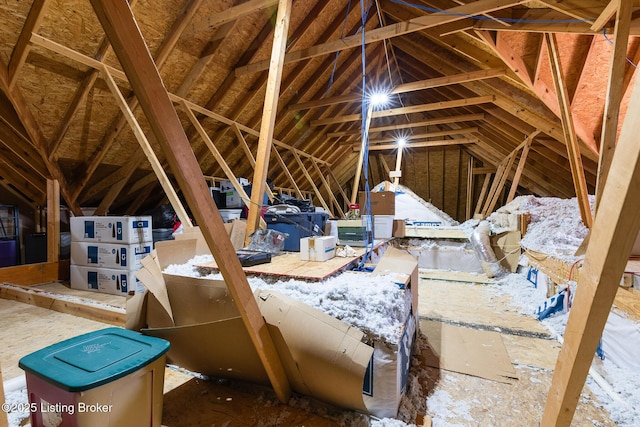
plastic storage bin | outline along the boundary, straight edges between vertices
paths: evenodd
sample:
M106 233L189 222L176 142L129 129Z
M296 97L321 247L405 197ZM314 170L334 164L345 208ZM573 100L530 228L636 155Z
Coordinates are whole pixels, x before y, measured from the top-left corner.
M161 426L165 358L170 345L168 341L120 328L109 328L79 336L47 347L25 356L19 361L19 365L26 373L27 390L31 407L31 426L38 427L47 425L84 427L103 426L122 427Z
M314 236L320 236L324 235L325 225L329 215L325 212L302 212L300 213L265 213L264 219L267 224L267 228L276 230L290 235L285 239L284 246L284 250L300 252L300 239L305 237Z

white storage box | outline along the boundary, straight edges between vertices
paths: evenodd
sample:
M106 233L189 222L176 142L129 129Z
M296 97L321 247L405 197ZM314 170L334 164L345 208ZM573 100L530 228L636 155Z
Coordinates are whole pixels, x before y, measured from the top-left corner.
M136 271L130 270L70 265L70 284L71 288L83 290L118 295L127 295L130 291L138 293L144 292L144 286L136 279L135 275Z
M373 215L374 221L374 239L384 239L391 238L393 234L393 227L394 215Z
M219 209L220 214L223 220L223 222L230 222L234 220L235 219L240 219L242 209Z
M110 243L123 243L127 244L145 242L150 242L153 240L152 229L152 216L83 216L81 217L72 217L70 220L71 241L97 242Z
M153 243L149 242L133 245L124 245L104 243L71 242L71 255L70 264L76 265L134 270L140 269L142 259L151 253Z
M309 261L326 261L335 257L335 249L337 241L337 236L323 236L321 237L306 237L300 239L300 255L302 260Z

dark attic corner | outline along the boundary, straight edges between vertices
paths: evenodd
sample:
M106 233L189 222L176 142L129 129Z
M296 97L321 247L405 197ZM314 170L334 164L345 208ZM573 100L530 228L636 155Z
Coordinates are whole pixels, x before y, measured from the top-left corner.
M636 69L640 58L640 1L633 0L185 0L24 1L2 1L0 8L0 427L45 426L375 426L640 426L640 295L639 146L636 142L640 102Z

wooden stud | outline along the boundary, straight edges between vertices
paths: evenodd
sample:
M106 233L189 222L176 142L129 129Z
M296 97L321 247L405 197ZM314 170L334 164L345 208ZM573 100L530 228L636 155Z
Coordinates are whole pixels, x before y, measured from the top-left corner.
M182 102L182 106L192 124L224 172L226 177L231 183L245 205L249 207L249 211L251 210L253 203L253 197L249 197L243 187L239 182L237 178L209 136L204 128L186 102ZM267 227L263 219L258 215L258 226ZM264 190L260 193L259 204L260 210L262 207ZM257 187L253 187L252 192L257 191Z
M361 147L355 171L351 197L350 204L355 204L357 200L358 196L358 190L362 171L363 163L365 152L364 148L366 139L368 139L368 135L369 127L371 122L373 109L373 104L369 103L366 111L365 124L362 134L364 137L361 142Z
M58 181L48 179L47 183L47 258L48 262L59 262L60 235L60 189Z
M330 177L334 180L337 185L341 195L342 195L344 203L344 207L343 211L348 209L348 203L349 199L340 182L333 172L329 166L327 170Z
M130 9L125 1L92 0L91 3L127 76L154 133L163 150L199 225L211 252L218 265L267 374L280 401L287 402L291 393L290 385L274 344L239 261L214 202L178 117Z
M251 201L248 214L246 235L248 236L255 232L259 227L261 216L261 210L268 172L272 141L275 125L286 44L292 4L292 0L280 0L278 4L278 10L276 18L273 43L268 76L266 87L266 91L256 158L256 165L253 176Z
M592 222L592 218L585 175L579 148L577 137L575 132L567 88L562 73L560 58L555 35L546 33L545 38L550 60L553 78L562 114L562 120L573 180L582 220L585 225L590 229Z
M466 221L472 217L472 208L474 188L474 157L470 155L469 159L467 175L467 184L465 217Z
M518 164L506 202L507 203L511 202L514 198L520 181L531 145L536 135L537 135L541 132L536 130L533 134L529 135L525 141L525 144Z
M400 178L402 157L404 149L401 145L397 144L396 147L397 148L396 165L395 171L394 171L397 175L394 179L393 183L396 188L398 187Z
M615 39L611 57L609 78L603 118L596 189L595 211L597 211L601 196L610 168L610 164L614 153L618 130L618 122L623 93L625 67L630 25L633 6L631 2L622 0L614 0L610 4L618 7L615 28Z
M126 101L109 72L105 65L102 71L104 79L111 91L123 115L130 127L143 152L150 164L160 184L167 196L171 205L175 211L177 216L185 228L192 228L191 220L163 168L153 150L147 138Z
M485 176L479 197L474 211L474 215L476 214L480 214L482 209L483 204L487 193L487 189L489 188L489 184L491 180L492 173L487 173ZM496 170L496 176L498 172Z
M324 176L318 164L312 157L311 161L313 166L320 178L323 184L327 190L330 202L335 206L340 217L343 218L345 217L345 213L340 206L332 190L329 182ZM330 210L334 215L332 216L339 216L335 215L334 210Z
M277 149L275 145L271 147L276 158L282 169L292 185L296 193L296 196L301 199L305 199L301 191L287 166Z
M330 209L326 203L315 183L313 179L307 170L302 161L299 155L295 151L291 151L292 154L296 160L301 170L313 189L316 196L319 200L323 208L328 212L330 212Z
M254 157L241 131L235 122L231 126L234 131L243 150L253 169L255 169L256 162ZM274 201L274 195L270 187L268 185L264 187L270 201Z
M640 194L637 189L640 185L640 146L637 142L637 131L640 127L640 80L636 80L623 127L613 158L609 175L603 191L600 207L592 228L583 266L577 285L578 291L575 295L564 335L564 343L559 354L541 422L541 426L552 426L561 427L570 425L597 347L606 323L633 245L640 229Z

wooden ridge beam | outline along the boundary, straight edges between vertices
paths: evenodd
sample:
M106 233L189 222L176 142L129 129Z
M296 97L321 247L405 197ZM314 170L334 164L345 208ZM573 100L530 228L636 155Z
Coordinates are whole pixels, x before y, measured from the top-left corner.
M129 7L125 2L114 2L107 0L90 0L93 8L125 72L137 98L162 149L166 152L168 161L190 206L207 244L217 263L266 372L280 401L287 402L291 393L290 385L274 344L231 242L226 232L220 215L216 215L217 209L177 114Z
M495 11L528 2L529 0L479 0L468 4L453 7L444 11L421 16L406 21L367 31L363 43L367 44L423 30L463 19L470 15L476 15ZM299 61L360 46L363 42L361 33L348 37L288 53L285 57L285 64ZM240 76L264 70L269 67L269 61L260 61L243 67L236 68L236 75Z

